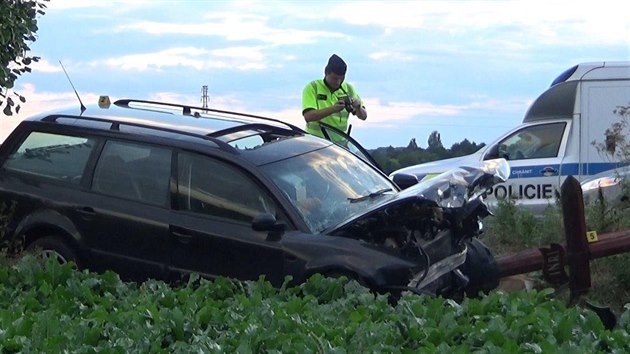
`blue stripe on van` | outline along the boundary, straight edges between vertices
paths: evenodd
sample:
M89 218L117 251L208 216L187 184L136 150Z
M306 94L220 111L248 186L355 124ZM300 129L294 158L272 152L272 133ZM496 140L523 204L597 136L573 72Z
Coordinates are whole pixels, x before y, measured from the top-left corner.
M580 164L576 163L563 164L561 168L559 164L532 165L528 166L512 167L510 179L540 177L545 175L554 176L582 175L586 176L595 175L606 171L625 166L627 164L610 162L608 163L595 163L583 164L581 170L582 173L579 173L580 169Z

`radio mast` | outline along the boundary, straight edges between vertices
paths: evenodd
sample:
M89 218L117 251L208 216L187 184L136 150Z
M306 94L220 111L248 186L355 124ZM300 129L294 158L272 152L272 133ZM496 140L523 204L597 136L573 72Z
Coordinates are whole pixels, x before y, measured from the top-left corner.
M208 97L207 90L208 92L208 87L207 85L203 85L202 88L202 97L201 95L202 107L204 108L208 108Z

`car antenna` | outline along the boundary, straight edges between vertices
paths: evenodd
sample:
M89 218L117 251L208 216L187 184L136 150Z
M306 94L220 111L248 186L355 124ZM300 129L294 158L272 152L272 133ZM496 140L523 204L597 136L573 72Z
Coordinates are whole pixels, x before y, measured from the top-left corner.
M79 96L77 91L74 86L61 61L60 59L59 62L71 86L79 101L81 108L81 113L83 113L86 109L86 108L83 104Z

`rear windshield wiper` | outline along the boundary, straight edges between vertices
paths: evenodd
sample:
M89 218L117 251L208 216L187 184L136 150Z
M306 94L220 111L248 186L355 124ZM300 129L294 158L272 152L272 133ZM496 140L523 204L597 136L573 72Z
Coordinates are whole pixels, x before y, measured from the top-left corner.
M356 198L347 198L350 202L351 203L355 203L363 201L368 199L372 199L382 195L383 194L393 190L390 188L385 188L371 193L367 195Z

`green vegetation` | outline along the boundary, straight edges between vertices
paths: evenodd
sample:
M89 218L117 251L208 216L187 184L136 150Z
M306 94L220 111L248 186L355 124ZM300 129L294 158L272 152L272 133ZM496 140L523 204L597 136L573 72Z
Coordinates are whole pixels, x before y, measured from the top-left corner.
M8 116L12 115L14 110L19 114L20 106L19 102L25 103L26 98L16 92L12 92L15 82L21 74L32 71L29 66L32 62L36 62L41 58L34 56L25 56L30 49L28 43L36 41L37 23L37 15L44 15L45 4L48 0L33 1L19 0L2 0L0 4L0 109L4 106L3 113ZM15 101L12 96L16 97L20 102Z
M264 280L253 282L237 282L222 278L211 281L194 278L182 287L174 288L156 280L139 284L121 282L114 273L97 274L74 271L70 264L60 265L52 261L42 264L27 256L11 267L0 266L0 351L4 353L27 352L142 353L237 352L242 353L265 352L335 353L358 352L429 353L471 353L540 352L549 353L586 352L626 352L630 346L630 315L626 312L615 330L606 330L593 312L577 307L568 308L560 301L549 299L549 291L509 294L495 292L479 299L466 299L460 303L448 300L423 296L405 296L395 305L391 305L385 296L376 296L354 282L315 276L301 286L277 289Z

